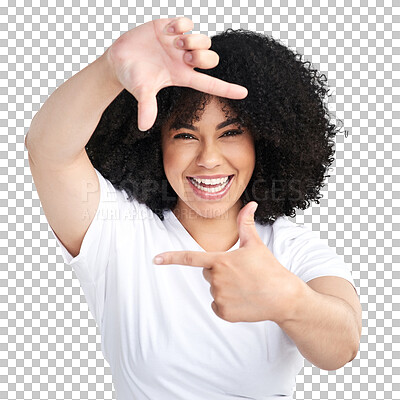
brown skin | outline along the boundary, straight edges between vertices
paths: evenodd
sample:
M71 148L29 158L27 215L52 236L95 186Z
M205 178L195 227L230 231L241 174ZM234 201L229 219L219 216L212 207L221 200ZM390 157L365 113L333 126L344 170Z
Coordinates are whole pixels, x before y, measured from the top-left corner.
M220 129L216 129L217 125L226 120L226 116L222 109L222 104L213 96L201 116L200 120L192 125L199 130L184 128L170 130L168 123L162 130L162 138L163 160L165 173L170 184L178 196L178 202L173 212L180 222L205 251L226 251L236 243L238 239L237 217L242 205L241 196L251 178L255 164L255 153L253 137L249 131L234 124L229 125ZM221 199L217 200L208 200L198 197L193 191L186 177L202 175L235 175L228 193ZM230 131L242 129L242 134L232 136ZM177 134L191 135L184 138L176 138Z
M139 129L146 130L151 128L157 116L157 106L156 95L163 88L170 86L177 86L190 87L197 90L219 96L236 99L241 99L247 96L247 89L241 86L223 81L193 70L194 67L205 69L214 68L219 62L218 54L210 50L211 44L210 38L202 34L183 34L193 29L194 23L189 18L183 17L172 19L158 19L139 26L127 32L117 39L107 51L107 56L115 75L115 79L134 95L138 102L138 119ZM169 27L173 27L173 32L169 32Z
M214 300L210 306L217 316L229 322L241 322L274 321L292 339L303 356L314 365L324 370L336 370L355 358L360 343L361 327L361 306L356 292L351 284L345 279L333 276L320 277L306 283L282 265L263 242L257 233L252 209L256 202L250 202L240 210L237 220L240 240L240 245L238 249L226 252L220 251L207 252L201 251L167 251L155 257L162 257L162 261L153 260L158 264L169 264L203 268L203 276L210 284L210 292Z
M229 126L217 131L214 127L226 119L219 102L213 97L198 122L194 124L198 131L183 128L176 131L169 130L168 123L162 130L162 141L164 168L167 178L178 196L178 202L173 212L185 228L205 251L170 251L159 254L163 259L159 264L184 265L203 268L203 276L210 284L210 292L214 299L210 307L218 317L230 322L252 322L269 320L276 322L294 342L304 357L319 368L327 370L336 370L352 360L357 355L361 332L361 307L357 294L351 284L343 278L328 276L314 279L307 284L282 265L259 237L256 229L252 209L256 202L251 202L243 208L240 198L251 177L255 163L254 142L249 132L233 137L221 137L225 132L236 127ZM215 202L196 197L185 176L217 174L235 175L236 179L226 197ZM178 133L185 133L189 139L173 139ZM227 252L240 238L240 248Z

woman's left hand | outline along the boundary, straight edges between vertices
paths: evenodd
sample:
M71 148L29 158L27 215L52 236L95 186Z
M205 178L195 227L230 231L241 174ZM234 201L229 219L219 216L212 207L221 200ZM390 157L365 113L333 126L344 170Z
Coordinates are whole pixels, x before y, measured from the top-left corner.
M194 267L203 267L203 275L210 284L210 291L214 300L211 305L213 310L218 317L230 322L252 322L270 320L278 323L285 320L293 305L299 285L299 278L282 266L258 235L254 220L254 213L257 203L251 202L240 210L237 219L240 243L239 249L233 251L223 252L174 251L161 253L156 257L162 257L163 261L156 264L171 264L186 265Z

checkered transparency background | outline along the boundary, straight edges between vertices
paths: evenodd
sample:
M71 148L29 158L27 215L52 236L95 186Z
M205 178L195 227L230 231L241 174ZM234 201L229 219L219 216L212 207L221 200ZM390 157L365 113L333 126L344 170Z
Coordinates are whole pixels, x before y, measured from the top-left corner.
M0 250L1 270L0 399L116 399L110 370L101 353L99 335L74 272L64 263L41 207L30 172L24 138L33 117L51 93L65 81L97 58L123 33L139 24L161 17L187 16L195 22L194 32L212 35L229 27L249 29L270 34L301 54L325 74L332 89L329 108L345 124L336 141L336 161L325 186L321 202L298 214L294 221L308 225L341 254L351 267L363 308L363 334L358 355L353 361L337 371L320 370L306 361L297 379L295 399L400 399L400 347L399 188L400 150L399 3L388 1L323 1L324 7L315 1L276 1L155 1L105 1L76 1L57 2L35 1L7 1L2 2L0 7L1 81L1 149Z

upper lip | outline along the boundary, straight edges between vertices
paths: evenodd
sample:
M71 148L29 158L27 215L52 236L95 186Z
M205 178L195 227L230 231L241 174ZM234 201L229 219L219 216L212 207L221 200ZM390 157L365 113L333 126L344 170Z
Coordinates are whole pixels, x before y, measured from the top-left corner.
M229 175L223 174L219 175L207 176L206 175L192 176L187 176L191 178L204 179L215 179L228 177L233 175L231 174Z

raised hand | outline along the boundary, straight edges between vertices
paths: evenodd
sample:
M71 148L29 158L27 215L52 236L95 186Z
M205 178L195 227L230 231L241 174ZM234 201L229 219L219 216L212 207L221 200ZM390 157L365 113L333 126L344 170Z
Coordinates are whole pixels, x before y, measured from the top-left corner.
M154 260L156 264L166 264L185 265L193 267L202 267L204 277L210 284L210 291L214 300L211 305L215 314L221 318L230 322L252 322L270 320L278 323L286 318L296 297L300 279L280 264L259 236L255 226L254 219L255 202L251 202L240 210L237 219L240 243L239 249L227 252L172 251L157 255ZM162 261L158 263L156 257L161 257Z
M218 96L236 99L241 99L247 96L247 89L239 85L229 83L193 70L195 67L205 69L215 68L219 61L219 57L214 51L208 50L211 45L211 40L208 36L201 34L182 34L186 32L192 30L194 25L192 21L185 17L161 19L148 22L125 33L114 42L106 51L106 55L115 73L116 79L138 100L138 124L140 130L147 130L151 128L155 121L157 114L156 94L163 88L169 86L179 86L188 87Z

